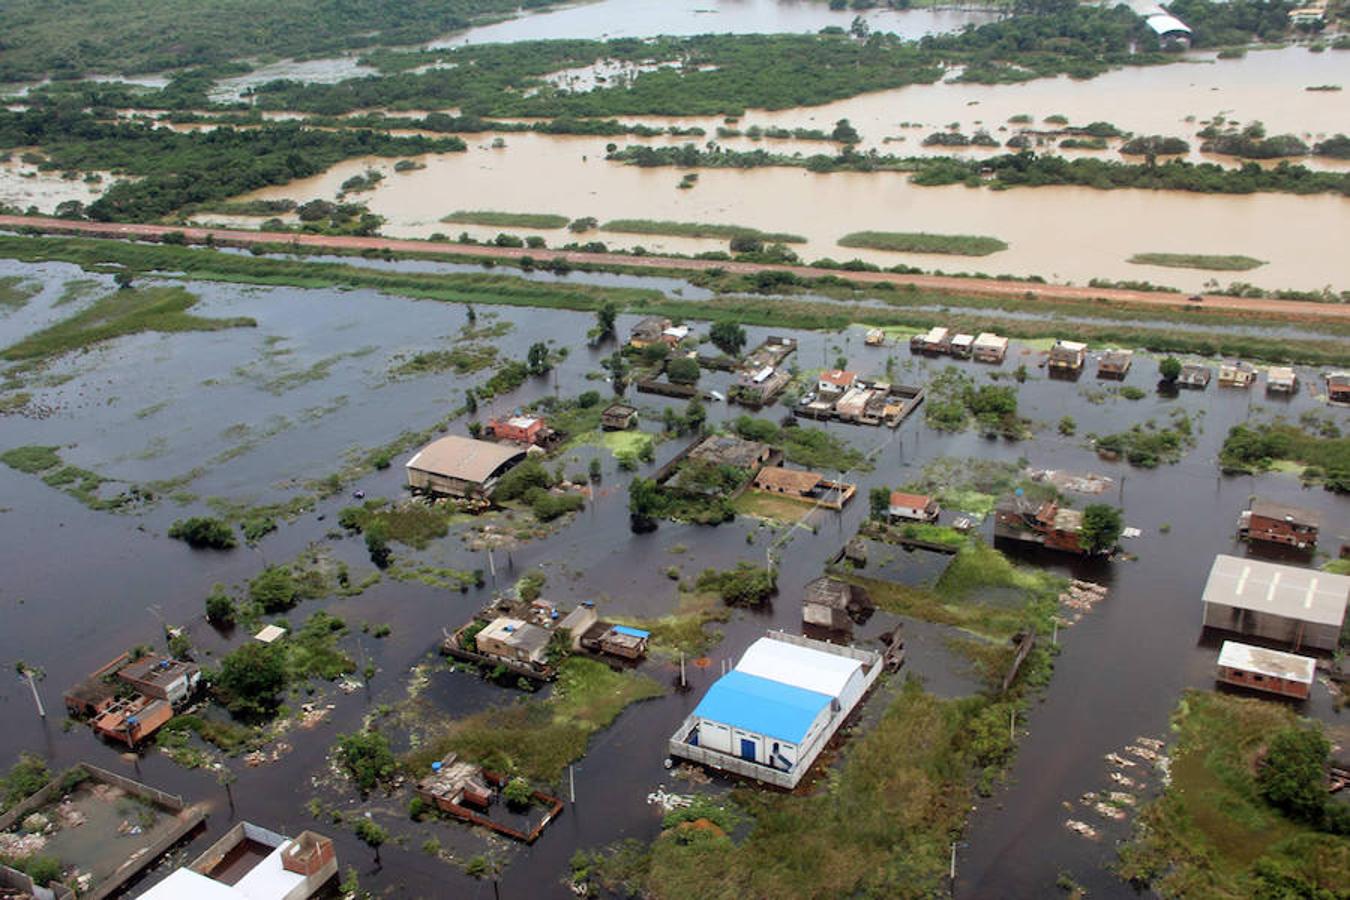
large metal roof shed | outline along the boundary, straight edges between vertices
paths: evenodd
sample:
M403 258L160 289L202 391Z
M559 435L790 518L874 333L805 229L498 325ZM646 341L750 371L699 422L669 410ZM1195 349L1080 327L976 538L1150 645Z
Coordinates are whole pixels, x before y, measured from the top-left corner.
M1205 626L1241 634L1255 635L1299 648L1306 647L1332 652L1336 649L1350 594L1350 577L1306 568L1220 554L1215 559L1202 596Z

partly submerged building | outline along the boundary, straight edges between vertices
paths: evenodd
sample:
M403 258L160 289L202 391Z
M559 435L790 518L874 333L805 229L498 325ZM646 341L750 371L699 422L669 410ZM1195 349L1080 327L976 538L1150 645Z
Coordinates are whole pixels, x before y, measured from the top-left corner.
M1081 511L1064 508L1052 501L1037 502L1019 493L1002 499L995 507L994 537L1038 544L1057 550L1078 553L1084 552L1080 542L1083 515Z
M525 458L527 450L518 446L488 442L451 434L434 441L415 454L406 464L407 484L413 490L464 498L472 497L486 498L502 474Z
M1215 559L1202 596L1204 627L1253 636L1290 645L1294 649L1309 648L1330 652L1336 651L1350 595L1350 577L1322 571L1220 554Z
M247 821L236 825L191 864L176 870L141 896L141 900L295 900L305 900L316 895L337 875L338 865L333 842L327 837L307 830L292 840Z
M772 631L751 645L733 670L715 682L669 742L669 754L785 788L794 788L879 675L882 659L876 653Z
M1319 533L1320 516L1314 511L1261 498L1254 498L1249 509L1242 512L1239 519L1238 536L1242 539L1279 544L1310 552L1316 548Z
M1087 351L1087 345L1081 342L1062 340L1057 340L1049 351L1047 363L1050 372L1069 375L1078 375L1082 370L1086 361Z
M1217 663L1216 680L1223 683L1298 699L1307 699L1315 676L1316 661L1312 658L1232 641L1224 641Z
M973 358L978 362L1002 363L1006 355L1009 344L1009 338L985 332L978 335L973 342L972 349Z

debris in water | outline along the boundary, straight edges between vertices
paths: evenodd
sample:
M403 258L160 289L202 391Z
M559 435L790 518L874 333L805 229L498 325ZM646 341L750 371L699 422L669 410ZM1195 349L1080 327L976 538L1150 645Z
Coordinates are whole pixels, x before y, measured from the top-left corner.
M1125 758L1114 752L1105 755L1105 759L1114 765L1124 767L1133 767L1137 766L1137 762Z
M676 809L688 807L692 804L694 797L667 792L662 785L655 791L648 794L646 799L649 805L658 805L666 812L670 812Z
M1099 839L1099 834L1093 827L1081 821L1070 819L1065 822L1066 827L1078 834L1088 839L1093 840Z

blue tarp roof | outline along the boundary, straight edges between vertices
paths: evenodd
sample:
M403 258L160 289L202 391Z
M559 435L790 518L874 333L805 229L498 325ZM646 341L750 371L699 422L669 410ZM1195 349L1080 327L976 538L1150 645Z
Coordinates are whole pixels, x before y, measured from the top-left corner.
M642 639L646 639L650 637L650 632L643 630L621 625L617 625L612 629L617 633Z
M723 724L791 743L800 743L821 711L831 703L832 698L827 695L734 670L716 681L696 708L695 715Z

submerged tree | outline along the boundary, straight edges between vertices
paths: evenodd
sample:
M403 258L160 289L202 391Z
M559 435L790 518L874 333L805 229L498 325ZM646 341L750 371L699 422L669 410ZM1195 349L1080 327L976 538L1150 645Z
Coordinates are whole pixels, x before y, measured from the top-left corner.
M1118 508L1105 504L1091 504L1084 509L1081 532L1079 536L1082 548L1090 553L1101 553L1111 550L1116 544L1123 530L1123 521L1121 512Z

